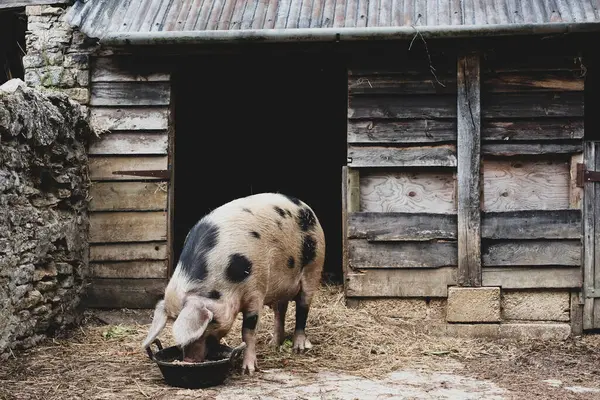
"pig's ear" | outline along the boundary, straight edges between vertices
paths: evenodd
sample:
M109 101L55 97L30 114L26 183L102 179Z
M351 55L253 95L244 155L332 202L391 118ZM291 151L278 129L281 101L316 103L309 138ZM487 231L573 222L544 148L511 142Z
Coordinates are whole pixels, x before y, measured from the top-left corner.
M153 320L150 328L146 338L143 343L142 347L145 349L154 341L160 332L165 327L167 320L167 316L164 309L164 300L160 300L157 304L154 311Z
M173 324L173 335L177 345L182 347L194 342L200 338L213 318L213 314L206 306L203 300L196 296L188 296L185 300L184 306Z

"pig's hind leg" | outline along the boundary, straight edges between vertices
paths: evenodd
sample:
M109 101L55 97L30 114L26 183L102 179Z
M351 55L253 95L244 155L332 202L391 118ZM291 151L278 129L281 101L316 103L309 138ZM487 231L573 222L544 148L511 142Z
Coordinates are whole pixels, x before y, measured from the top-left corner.
M282 345L284 341L285 335L285 319L288 306L288 300L283 300L275 303L272 307L274 314L274 333L273 344L276 348Z
M305 331L312 295L308 293L304 290L302 288L294 300L296 304L295 323L295 329L293 337L293 350L296 352L300 352L312 348L312 345L306 336Z

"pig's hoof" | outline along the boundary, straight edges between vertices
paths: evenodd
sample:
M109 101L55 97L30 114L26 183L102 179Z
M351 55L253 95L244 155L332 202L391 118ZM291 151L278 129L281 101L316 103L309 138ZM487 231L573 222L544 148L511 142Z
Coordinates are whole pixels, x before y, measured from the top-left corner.
M245 374L247 373L250 377L251 376L253 375L255 371L258 371L256 359L255 357L249 357L246 359L244 359L242 369L242 373Z
M299 353L312 348L312 344L310 342L306 337L304 333L297 333L294 335L293 344L293 351Z

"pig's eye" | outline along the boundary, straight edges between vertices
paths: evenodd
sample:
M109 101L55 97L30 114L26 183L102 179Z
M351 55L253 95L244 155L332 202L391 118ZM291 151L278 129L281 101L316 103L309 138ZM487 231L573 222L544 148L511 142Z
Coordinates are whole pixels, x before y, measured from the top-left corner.
M210 322L209 325L218 325L218 321L217 320L213 318Z

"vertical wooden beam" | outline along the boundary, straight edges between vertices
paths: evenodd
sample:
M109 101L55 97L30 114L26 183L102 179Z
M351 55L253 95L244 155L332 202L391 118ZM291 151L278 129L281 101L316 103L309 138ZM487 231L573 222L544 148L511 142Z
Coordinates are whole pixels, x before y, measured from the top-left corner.
M479 54L469 54L459 57L457 72L457 146L458 214L458 285L463 286L481 286L481 240L480 217L480 151L481 145L480 58Z
M589 182L584 185L584 200L583 215L584 245L583 288L584 302L583 329L594 329L594 299L585 297L587 294L594 290L595 244L596 231L595 226L596 214L595 216L597 198L596 197L596 183ZM595 143L591 141L585 142L584 159L585 165L588 170L594 170L596 165Z
M574 336L580 336L583 332L583 314L582 299L581 292L575 291L570 293L570 314L571 334Z
M343 223L343 269L344 289L346 294L348 275L350 271L348 248L348 228L347 224L349 214L351 213L360 211L360 181L359 170L345 166L343 167L342 186L343 193L342 194L342 207L343 213L342 217ZM346 298L346 304L348 307L355 308L359 305L357 299Z
M348 209L348 213L356 212L360 212L360 177L359 170L352 168L348 168Z
M594 241L593 280L594 292L596 297L593 300L593 329L600 329L600 297L598 297L600 290L600 229L597 223L600 217L600 183L596 182L591 182L586 185L591 186L595 189L594 200ZM600 171L600 141L592 141L593 151L593 158L590 164L594 166L593 171Z
M167 246L168 252L167 279L170 279L174 271L176 262L174 252L175 247L174 242L175 237L174 232L175 223L174 219L175 203L175 194L174 190L175 176L175 116L176 112L175 101L175 97L173 94L173 76L171 73L170 80L170 104L168 128L168 167L170 171L170 178L168 182L168 190L167 213L168 217L167 230Z

